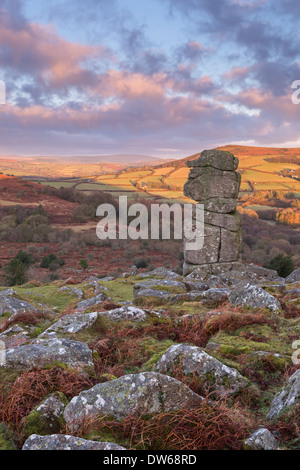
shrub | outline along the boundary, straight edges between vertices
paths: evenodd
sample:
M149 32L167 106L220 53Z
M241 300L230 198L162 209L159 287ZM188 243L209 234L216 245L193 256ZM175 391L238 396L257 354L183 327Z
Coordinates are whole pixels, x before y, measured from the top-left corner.
M24 265L28 267L29 266L34 263L34 257L29 253L25 251L21 250L20 250L16 256L15 259L17 259L21 261Z
M279 254L272 258L269 262L264 265L265 268L276 270L279 276L284 278L288 276L295 268L294 263L291 257L292 256L285 256L281 253L279 253Z
M63 259L62 258L58 258L57 255L53 254L46 255L42 260L40 264L40 267L43 268L49 268L50 270L54 270L61 266L63 266L65 263Z
M14 258L8 263L4 269L4 281L6 285L11 286L24 284L27 280L26 274L27 268L27 267L23 262L18 259Z
M87 260L85 259L80 259L80 265L84 271L85 270L89 267L87 266L89 266Z
M135 265L138 269L142 268L146 268L148 265L148 261L145 259L141 259L134 262Z

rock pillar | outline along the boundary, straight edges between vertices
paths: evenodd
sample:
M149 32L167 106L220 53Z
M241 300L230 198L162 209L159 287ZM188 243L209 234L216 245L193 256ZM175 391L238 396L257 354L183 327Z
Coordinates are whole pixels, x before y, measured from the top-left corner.
M238 159L231 153L219 150L205 150L194 161L189 161L185 164L191 168L188 179L184 187L184 194L204 206L204 246L198 250L184 250L184 263L183 270L184 276L196 270L200 278L204 279L210 275L216 275L222 272L241 269L241 260L240 256L241 246L241 223L240 216L236 209L237 201L241 180L241 176L236 170L238 166Z

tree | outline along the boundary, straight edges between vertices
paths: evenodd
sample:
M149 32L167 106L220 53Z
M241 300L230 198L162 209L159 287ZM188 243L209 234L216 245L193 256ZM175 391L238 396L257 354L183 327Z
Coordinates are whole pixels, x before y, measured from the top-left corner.
M9 286L19 285L24 284L27 280L26 274L27 266L20 259L14 258L8 263L4 269L4 277L5 283Z
M80 265L84 271L87 269L89 265L88 264L87 260L85 259L80 259Z
M295 267L294 263L291 257L292 256L286 256L281 253L274 257L267 263L265 265L266 268L276 270L279 276L285 278L292 272L294 271Z
M44 268L48 268L51 270L54 270L61 266L63 266L65 263L63 259L59 258L54 254L51 253L43 258L40 264L40 267Z
M17 259L21 261L24 265L28 267L32 264L34 263L34 257L29 253L25 251L22 250L21 249L15 257L15 259Z

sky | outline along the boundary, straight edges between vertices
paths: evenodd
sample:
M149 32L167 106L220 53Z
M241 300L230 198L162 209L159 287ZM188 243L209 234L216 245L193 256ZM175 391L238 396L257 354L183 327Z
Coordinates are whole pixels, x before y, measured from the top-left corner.
M84 0L0 0L0 79L6 86L6 104L0 104L0 155L89 155L128 153L148 155L165 158L182 158L209 148L229 144L282 147L300 147L300 106L292 102L293 82L300 79L300 0Z

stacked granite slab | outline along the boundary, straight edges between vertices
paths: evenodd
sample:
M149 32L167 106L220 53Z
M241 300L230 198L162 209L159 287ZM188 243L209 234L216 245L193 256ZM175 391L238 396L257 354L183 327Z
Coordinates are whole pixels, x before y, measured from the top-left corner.
M184 187L184 194L204 206L204 240L203 247L198 250L187 250L185 241L183 274L188 274L195 270L199 273L199 277L204 279L208 276L230 271L231 270L241 270L241 260L240 255L242 238L241 237L241 220L236 208L241 179L241 175L236 171L239 161L233 154L219 150L205 150L195 160L189 161L185 164L191 168L188 179ZM196 218L196 209L193 216Z

